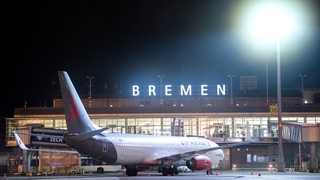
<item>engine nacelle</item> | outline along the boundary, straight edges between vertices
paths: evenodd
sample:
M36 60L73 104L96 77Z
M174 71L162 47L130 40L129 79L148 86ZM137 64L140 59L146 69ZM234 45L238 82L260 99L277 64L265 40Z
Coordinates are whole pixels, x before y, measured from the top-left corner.
M205 170L210 168L212 164L211 161L211 159L209 157L201 155L197 155L199 156L196 156L186 162L186 165L189 169L194 170Z

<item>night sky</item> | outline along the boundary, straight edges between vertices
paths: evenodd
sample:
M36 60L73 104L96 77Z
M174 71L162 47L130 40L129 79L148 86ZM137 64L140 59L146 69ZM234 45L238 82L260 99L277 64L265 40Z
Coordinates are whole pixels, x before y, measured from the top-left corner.
M166 76L162 82L175 85L186 83L197 84L205 83L212 84L222 83L229 84L229 79L226 74L234 74L235 89L239 80L239 76L258 76L259 89L265 88L265 65L269 65L269 80L271 88L276 86L276 60L275 49L261 52L251 46L247 47L236 38L234 34L239 28L234 20L238 15L233 12L246 1L228 0L219 1L209 0L148 0L144 1L132 0L118 1L34 1L8 2L4 19L6 32L3 36L7 41L7 56L2 61L2 92L1 109L7 117L11 117L14 107L23 107L26 100L28 107L50 106L53 98L58 92L58 84L57 71L64 70L68 72L80 95L88 92L86 75L94 75L92 93L113 93L117 90L126 96L132 84L156 84L160 82L156 75ZM293 52L286 51L288 43L282 46L281 62L283 88L301 88L301 80L297 74L307 74L304 83L305 88L320 88L320 64L319 1L301 1L307 6L312 17L306 24L308 31L303 40L298 40L289 46L297 46Z

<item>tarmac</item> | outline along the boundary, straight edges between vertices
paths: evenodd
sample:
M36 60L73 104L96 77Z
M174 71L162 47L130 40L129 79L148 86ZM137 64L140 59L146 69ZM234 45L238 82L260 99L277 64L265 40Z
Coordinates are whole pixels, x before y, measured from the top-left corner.
M30 180L37 179L55 179L59 180L72 179L80 179L84 180L89 179L96 179L115 180L138 179L150 179L154 180L161 179L176 179L188 180L190 179L194 180L221 179L260 179L283 180L295 180L315 179L320 180L320 173L297 172L293 171L279 172L263 170L213 170L212 174L208 174L204 171L191 172L181 173L175 176L164 176L156 171L147 171L139 172L137 176L132 176L128 177L122 172L114 172L99 174L95 173L91 173L70 175L30 176L6 176L1 179L8 180L19 180L26 179Z

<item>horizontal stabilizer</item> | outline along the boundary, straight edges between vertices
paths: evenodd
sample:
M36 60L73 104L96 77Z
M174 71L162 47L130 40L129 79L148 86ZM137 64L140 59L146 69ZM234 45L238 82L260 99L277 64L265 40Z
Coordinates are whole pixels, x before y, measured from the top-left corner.
M58 138L64 138L64 136L62 135L56 135L42 134L28 133L20 133L19 131L20 136L21 134L24 135L34 136L43 137Z
M80 153L76 151L66 150L62 150L46 149L31 149L25 146L25 145L19 136L16 131L13 131L16 141L21 149L23 150L30 151L48 152L57 153L67 153L76 154L80 154Z
M77 135L69 137L67 138L71 140L72 138L72 140L81 141L86 140L98 134L99 134L104 131L110 128L108 127L104 127L106 128L103 128L93 131L85 133L84 133Z

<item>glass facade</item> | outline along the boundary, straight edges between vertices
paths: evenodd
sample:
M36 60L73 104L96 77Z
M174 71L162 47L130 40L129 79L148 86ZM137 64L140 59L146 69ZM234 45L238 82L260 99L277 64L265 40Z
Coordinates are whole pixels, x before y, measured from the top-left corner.
M207 138L221 145L245 140L247 137L251 137L255 145L233 148L224 150L225 156L223 163L223 169L238 168L249 168L253 166L263 168L275 167L277 158L278 147L277 143L278 139L278 122L277 107L273 105L268 106L262 102L266 99L252 98L236 99L235 106L231 106L228 99L200 99L195 98L187 100L183 99L173 99L160 104L158 99L149 99L145 106L140 106L140 100L130 99L108 99L106 104L106 99L94 99L89 103L85 98L83 101L85 107L93 123L100 127L109 127L109 131L116 133L137 134L164 136L199 136ZM16 108L14 118L6 118L6 138L7 146L15 148L16 142L12 131L23 127L27 131L33 128L37 129L48 128L67 130L63 107L63 103L61 99L54 99L54 107L38 108ZM284 98L285 105L282 114L282 122L295 122L313 124L320 124L320 116L319 105L298 105L299 98ZM289 142L285 144L284 148L285 152L286 167L297 167L297 154L300 153L298 144ZM37 159L42 168L52 168L48 165L54 163L57 168L61 163L61 167L67 165L62 163L63 156L58 158L44 155L42 159ZM310 151L312 144L306 142L300 152L315 158L317 153ZM70 157L66 157L71 163L70 167L73 167L80 159ZM30 143L30 140L22 139L26 144ZM175 104L183 104L183 106L177 105Z
M181 121L180 128L181 136L202 136L208 138L245 138L248 131L252 137L261 138L270 138L277 137L277 117L273 116L267 116L266 113L251 113L248 115L241 113L232 115L216 113L212 115L208 114L204 115L193 115L187 116L180 114ZM172 127L173 117L162 116L156 117L152 114L144 117L133 117L137 115L122 117L118 114L117 117L105 117L102 115L90 117L97 126L104 127L108 126L110 131L117 133L142 134L146 134L164 136L169 136L173 135ZM50 116L50 118L8 118L6 128L7 145L15 145L15 140L12 131L23 126L40 124L47 128L63 129L67 129L65 119L60 116L54 117ZM283 121L301 122L315 124L320 123L320 114L315 113L302 116L288 115L283 115Z

